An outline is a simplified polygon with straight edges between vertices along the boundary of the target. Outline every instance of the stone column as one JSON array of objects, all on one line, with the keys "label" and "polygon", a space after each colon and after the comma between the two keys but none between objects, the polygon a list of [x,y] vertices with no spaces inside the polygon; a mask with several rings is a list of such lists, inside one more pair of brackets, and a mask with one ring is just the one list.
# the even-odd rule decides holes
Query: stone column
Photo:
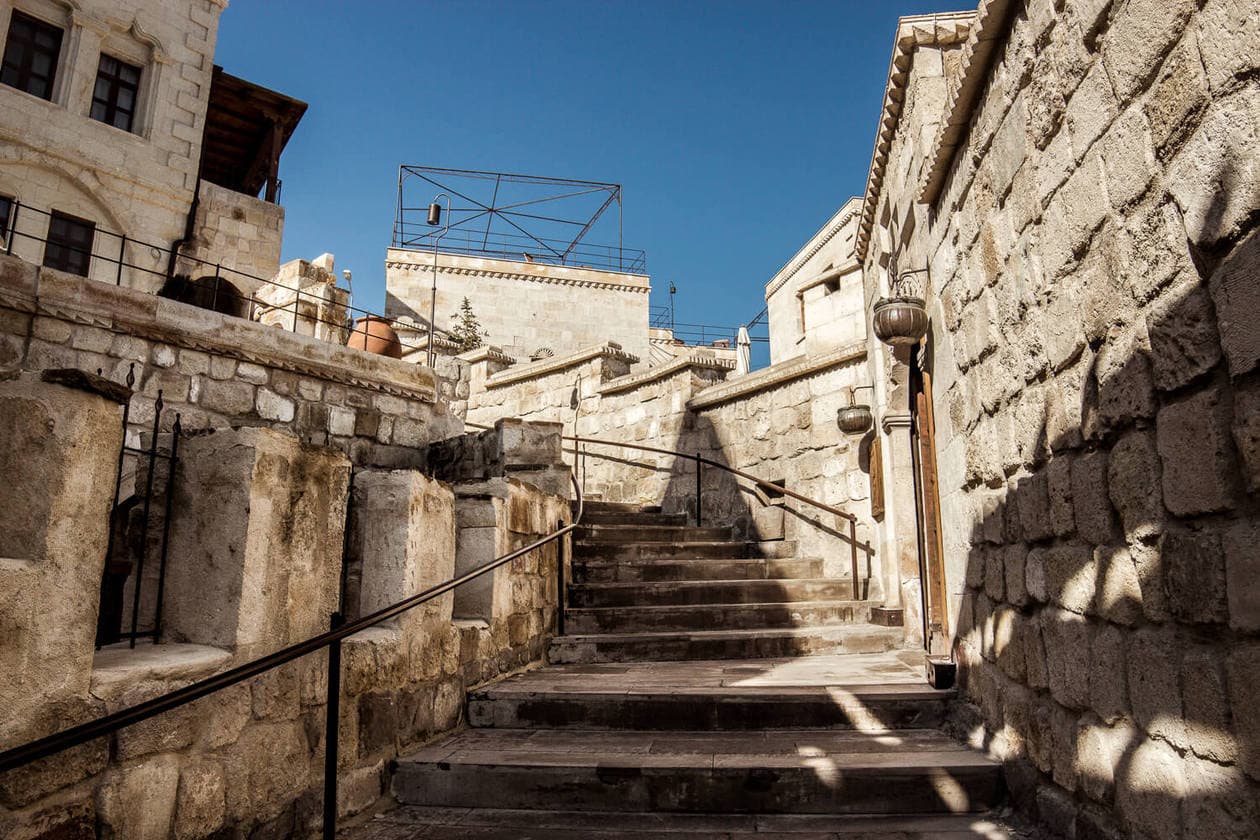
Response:
[{"label": "stone column", "polygon": [[193,435],[181,449],[181,461],[177,470],[163,624],[169,640],[231,648],[245,657],[265,653],[327,629],[329,616],[338,606],[350,462],[344,454],[328,448],[306,445],[290,434],[260,427]]},{"label": "stone column", "polygon": [[[885,564],[885,579],[887,586],[885,607],[898,607],[902,609],[906,643],[910,645],[921,645],[923,641],[921,591],[917,535],[918,531],[911,435],[911,415],[904,411],[886,411],[882,419],[882,426],[885,436],[884,457],[888,482],[885,489],[884,545],[880,548]],[[898,599],[896,604],[890,603],[893,598]]]},{"label": "stone column", "polygon": [[80,374],[76,377],[81,387],[15,380],[0,383],[0,577],[0,707],[5,711],[0,726],[0,746],[8,746],[55,729],[60,720],[39,720],[66,701],[86,701],[90,684],[97,616],[122,433],[118,396],[85,389],[100,378]]}]

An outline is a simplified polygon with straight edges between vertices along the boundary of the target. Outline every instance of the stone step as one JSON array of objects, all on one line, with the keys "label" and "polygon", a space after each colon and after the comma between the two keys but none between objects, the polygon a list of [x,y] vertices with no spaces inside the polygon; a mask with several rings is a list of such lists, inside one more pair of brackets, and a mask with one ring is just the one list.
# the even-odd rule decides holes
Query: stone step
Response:
[{"label": "stone step", "polygon": [[754,580],[684,580],[680,581],[576,584],[569,587],[569,603],[571,607],[641,607],[676,605],[761,604],[835,601],[852,599],[853,587],[849,580],[815,579]]},{"label": "stone step", "polygon": [[576,536],[578,542],[599,545],[616,545],[659,542],[728,541],[732,539],[732,528],[719,526],[659,525],[639,524],[581,524]]},{"label": "stone step", "polygon": [[568,609],[565,616],[566,628],[573,633],[614,633],[815,627],[826,625],[864,623],[870,620],[871,602],[827,600],[794,602],[665,605],[661,606],[586,607]]},{"label": "stone step", "polygon": [[554,664],[657,661],[728,660],[800,656],[821,653],[877,653],[896,649],[902,644],[902,629],[855,624],[818,627],[800,627],[772,629],[602,634],[578,634],[555,637],[549,642],[548,661]]},{"label": "stone step", "polygon": [[646,514],[656,514],[661,512],[661,505],[644,505],[637,503],[612,502],[588,497],[584,503],[583,508],[585,512],[615,513]]},{"label": "stone step", "polygon": [[546,811],[496,808],[472,809],[414,806],[401,806],[382,813],[364,824],[343,830],[338,836],[344,840],[519,840],[536,837],[548,840],[772,840],[998,840],[1015,836],[1007,825],[989,817],[970,814],[887,816],[828,814],[805,815],[652,813],[551,810]]},{"label": "stone step", "polygon": [[403,804],[452,807],[596,811],[736,813],[926,814],[978,812],[997,804],[1002,794],[1000,765],[933,730],[900,730],[895,737],[851,731],[805,729],[758,732],[641,732],[493,729],[470,729],[427,747],[399,761],[393,781],[394,795]]},{"label": "stone step", "polygon": [[475,727],[512,728],[621,729],[645,731],[685,728],[691,730],[756,730],[800,727],[804,721],[814,728],[858,729],[867,732],[939,728],[945,720],[947,703],[954,692],[934,690],[925,683],[920,686],[895,685],[788,687],[771,686],[725,687],[681,692],[675,689],[618,691],[582,690],[571,687],[543,691],[508,680],[469,694],[468,723]]},{"label": "stone step", "polygon": [[794,556],[796,549],[795,541],[782,541],[758,543],[724,540],[705,540],[701,541],[678,541],[640,542],[621,544],[595,543],[580,541],[574,542],[574,557],[580,559],[599,559],[608,562],[631,562],[661,560],[679,560],[705,558],[719,558],[724,559],[757,557],[782,558]]},{"label": "stone step", "polygon": [[721,580],[771,580],[816,578],[821,576],[823,569],[822,558],[785,559],[739,558],[735,559],[695,559],[629,563],[592,560],[574,561],[571,568],[574,583],[598,583]]},{"label": "stone step", "polygon": [[651,513],[607,511],[593,511],[588,509],[584,511],[581,524],[586,525],[635,525],[639,524],[656,526],[687,525],[689,520],[686,513]]}]

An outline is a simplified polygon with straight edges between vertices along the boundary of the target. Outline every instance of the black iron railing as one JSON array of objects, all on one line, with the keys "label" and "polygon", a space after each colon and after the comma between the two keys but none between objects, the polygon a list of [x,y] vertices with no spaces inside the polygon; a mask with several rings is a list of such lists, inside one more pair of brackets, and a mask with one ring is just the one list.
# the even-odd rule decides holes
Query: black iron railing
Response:
[{"label": "black iron railing", "polygon": [[[581,487],[571,474],[577,506],[572,522],[568,525],[558,522],[556,531],[473,570],[353,621],[346,622],[341,611],[331,615],[329,631],[293,644],[272,653],[174,691],[0,753],[0,773],[13,770],[180,707],[324,648],[328,649],[328,668],[324,767],[323,838],[334,840],[336,832],[337,782],[341,646],[343,640],[379,623],[391,619],[553,542],[560,541],[558,556],[559,582],[563,593],[565,559],[562,539],[580,525],[584,505]],[[561,612],[557,617],[558,631],[563,629],[563,616]]]},{"label": "black iron railing", "polygon": [[[353,338],[359,343],[371,335],[364,319],[376,319],[387,322],[405,333],[415,331],[424,335],[422,340],[411,340],[404,334],[398,337],[403,350],[422,351],[429,345],[427,325],[395,321],[366,309],[334,302],[323,295],[208,261],[95,226],[89,248],[62,242],[55,243],[59,248],[85,258],[85,276],[120,286],[126,281],[131,286],[137,278],[161,278],[167,285],[162,295],[224,314],[254,321],[271,316],[265,323],[299,334],[308,324],[313,331],[318,323],[339,331],[339,344]],[[32,215],[51,220],[51,212],[13,201],[7,229],[0,231],[4,254],[13,255],[18,240],[48,245],[47,224],[37,225],[43,233],[34,233],[21,229],[20,224]],[[292,294],[292,299],[278,303],[261,299],[254,293],[243,293],[238,286],[253,288],[262,285],[276,291],[277,298]],[[135,255],[144,249],[155,255],[151,266],[135,262]],[[177,264],[197,269],[191,273],[202,275],[184,277],[176,272]]]}]

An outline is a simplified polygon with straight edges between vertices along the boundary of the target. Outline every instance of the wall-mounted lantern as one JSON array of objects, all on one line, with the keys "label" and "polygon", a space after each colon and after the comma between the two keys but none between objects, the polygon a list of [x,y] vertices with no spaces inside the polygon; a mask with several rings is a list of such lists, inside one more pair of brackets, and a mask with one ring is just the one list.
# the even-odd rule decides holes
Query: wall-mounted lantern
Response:
[{"label": "wall-mounted lantern", "polygon": [[929,323],[924,297],[924,283],[919,282],[915,277],[927,274],[927,269],[904,272],[893,281],[890,295],[882,298],[875,304],[873,312],[873,329],[880,341],[893,346],[916,346],[927,332]]},{"label": "wall-mounted lantern", "polygon": [[847,434],[862,434],[871,428],[873,421],[873,415],[869,404],[855,404],[855,391],[865,388],[871,390],[871,386],[858,386],[849,388],[849,404],[837,410],[837,423],[841,431]]}]

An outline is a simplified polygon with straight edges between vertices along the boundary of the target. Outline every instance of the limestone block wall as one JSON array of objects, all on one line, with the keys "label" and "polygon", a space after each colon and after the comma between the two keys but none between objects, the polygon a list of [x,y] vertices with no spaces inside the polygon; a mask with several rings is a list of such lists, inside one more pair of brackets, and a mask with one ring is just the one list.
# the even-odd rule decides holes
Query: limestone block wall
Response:
[{"label": "limestone block wall", "polygon": [[[194,279],[217,274],[234,285],[241,294],[248,295],[257,291],[280,270],[281,244],[285,212],[283,207],[200,179],[197,189],[197,203],[191,239],[179,251],[186,258],[179,261],[179,271]],[[278,282],[291,286],[297,285],[288,279],[277,278]]]},{"label": "limestone block wall", "polygon": [[[489,333],[484,340],[523,362],[544,348],[558,357],[600,342],[613,341],[640,359],[649,359],[648,322],[650,284],[647,276],[577,267],[473,257],[438,252],[436,329],[449,330],[463,299],[467,297],[483,329]],[[428,324],[434,253],[389,248],[386,260],[386,315],[392,318],[410,318],[420,324]]]},{"label": "limestone block wall", "polygon": [[[5,483],[1,509],[14,511],[33,480],[55,490],[48,497],[47,540],[25,539],[22,529],[5,531],[25,544],[4,547],[24,569],[0,568],[7,603],[13,602],[10,582],[56,572],[56,586],[36,610],[6,610],[6,626],[14,639],[34,641],[55,630],[56,645],[40,654],[57,665],[58,697],[49,696],[51,671],[25,666],[26,679],[4,685],[11,712],[0,748],[139,702],[325,629],[339,598],[346,505],[351,504],[346,609],[352,616],[370,612],[453,576],[456,565],[456,498],[450,486],[414,470],[358,469],[352,477],[347,455],[273,429],[214,430],[190,438],[179,473],[167,607],[170,635],[165,644],[91,650],[110,484],[121,425],[114,406],[97,397],[24,381],[0,384],[0,423],[16,432],[4,442],[9,449],[44,408],[54,407],[56,431],[22,452],[48,467]],[[319,652],[104,739],[0,777],[0,834],[6,837],[101,836],[144,838],[232,836],[303,837],[315,834],[321,812],[327,658]],[[369,808],[388,788],[391,762],[409,748],[460,724],[467,688],[540,659],[555,619],[557,554],[554,547],[521,557],[496,575],[497,596],[485,621],[451,622],[452,594],[347,639],[343,646],[338,813],[344,817]],[[500,478],[503,516],[496,525],[498,541],[513,547],[530,543],[568,518],[568,502],[509,476]],[[73,558],[65,553],[67,536],[75,536]],[[546,458],[559,461],[558,440]]]},{"label": "limestone block wall", "polygon": [[[196,182],[219,16],[225,4],[216,0],[131,0],[82,2],[71,5],[43,0],[0,2],[0,31],[7,32],[14,6],[63,29],[65,34],[52,102],[4,85],[0,93],[0,193],[43,210],[55,209],[94,221],[98,226],[164,248],[182,237]],[[123,58],[143,68],[136,129],[128,133],[87,116],[101,51]],[[149,269],[164,270],[165,257],[145,248],[130,248],[127,262]],[[43,239],[49,226],[47,216],[20,213],[17,230]],[[43,243],[18,236],[14,252],[38,264],[43,258]],[[133,272],[131,281],[151,292],[160,288],[162,277]],[[120,241],[98,236],[100,253],[115,259]],[[111,272],[102,261],[96,261],[101,280]]]},{"label": "limestone block wall", "polygon": [[393,467],[422,465],[424,444],[456,434],[462,422],[450,414],[448,402],[436,398],[435,379],[428,369],[143,293],[39,268],[15,257],[0,257],[0,370],[38,370],[73,366],[122,383],[130,366],[135,364],[136,392],[131,401],[132,433],[138,437],[151,431],[158,389],[169,410],[163,414],[163,432],[180,412],[186,432],[240,426],[263,426],[290,431],[309,442],[331,446],[347,453],[356,464]]},{"label": "limestone block wall", "polygon": [[[968,126],[941,183],[931,219],[922,215],[904,250],[932,268],[931,362],[936,380],[943,516],[957,527],[947,540],[958,625],[957,649],[968,707],[959,710],[966,733],[1010,760],[1008,777],[1017,801],[1071,836],[1151,838],[1252,837],[1260,835],[1260,726],[1254,692],[1260,677],[1260,612],[1257,608],[1258,455],[1260,235],[1255,208],[1260,205],[1260,113],[1254,4],[1232,0],[1054,3],[1044,0],[1018,8],[1009,27],[982,37],[999,39],[994,66],[963,83],[978,86],[972,111],[942,120]],[[911,205],[923,184],[911,176],[889,205]],[[931,132],[922,121],[903,130],[906,145]],[[921,173],[906,157],[888,171]]]}]

